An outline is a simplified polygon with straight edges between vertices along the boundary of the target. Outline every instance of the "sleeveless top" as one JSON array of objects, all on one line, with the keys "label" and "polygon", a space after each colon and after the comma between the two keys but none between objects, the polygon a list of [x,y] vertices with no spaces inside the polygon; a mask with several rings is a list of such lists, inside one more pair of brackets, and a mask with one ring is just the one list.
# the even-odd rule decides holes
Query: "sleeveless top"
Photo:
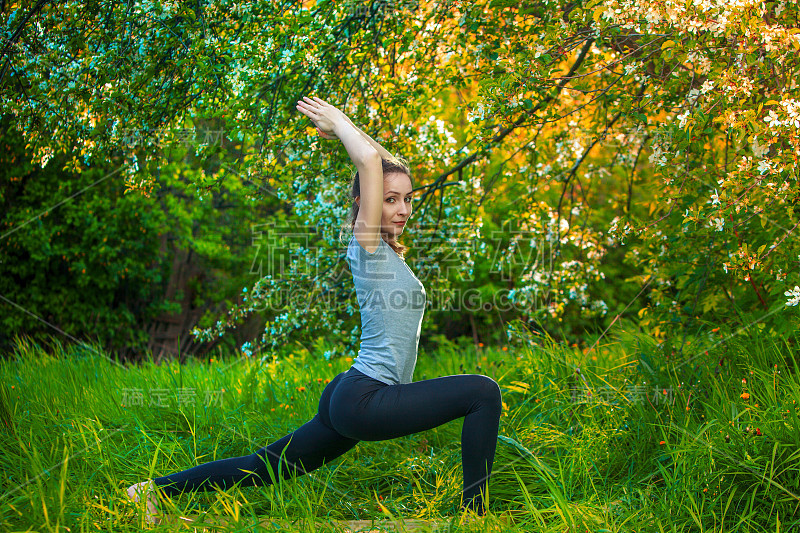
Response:
[{"label": "sleeveless top", "polygon": [[377,249],[372,254],[363,248],[353,234],[348,245],[346,258],[353,276],[358,304],[360,308],[362,325],[361,346],[352,367],[368,376],[387,384],[404,384],[411,383],[416,362],[419,337],[426,303],[426,293],[423,285],[396,252],[381,238]]}]

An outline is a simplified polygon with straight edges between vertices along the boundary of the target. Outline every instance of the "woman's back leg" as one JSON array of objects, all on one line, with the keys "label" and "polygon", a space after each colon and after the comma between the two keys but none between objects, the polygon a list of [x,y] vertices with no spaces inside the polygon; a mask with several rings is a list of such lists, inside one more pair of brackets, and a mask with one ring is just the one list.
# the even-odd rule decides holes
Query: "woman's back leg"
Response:
[{"label": "woman's back leg", "polygon": [[224,490],[239,482],[244,486],[258,486],[271,484],[279,471],[283,479],[298,476],[312,471],[330,462],[354,447],[359,441],[339,434],[331,425],[328,412],[331,395],[344,373],[334,378],[323,391],[319,404],[318,413],[310,420],[294,431],[252,454],[205,463],[189,469],[154,479],[155,483],[167,494],[171,496],[187,491],[198,490],[209,490],[217,485]]}]

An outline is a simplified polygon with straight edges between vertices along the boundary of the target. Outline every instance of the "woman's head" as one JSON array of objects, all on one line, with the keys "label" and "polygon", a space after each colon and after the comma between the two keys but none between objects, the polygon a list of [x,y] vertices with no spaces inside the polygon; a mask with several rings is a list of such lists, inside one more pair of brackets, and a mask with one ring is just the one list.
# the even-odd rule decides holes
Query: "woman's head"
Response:
[{"label": "woman's head", "polygon": [[[408,248],[397,242],[405,226],[396,223],[402,221],[406,221],[411,216],[413,183],[407,162],[400,158],[390,160],[382,159],[383,180],[383,188],[384,192],[382,207],[381,230],[382,237],[401,257]],[[349,227],[352,232],[360,208],[360,188],[359,173],[355,172],[351,184],[352,207],[348,223]]]}]

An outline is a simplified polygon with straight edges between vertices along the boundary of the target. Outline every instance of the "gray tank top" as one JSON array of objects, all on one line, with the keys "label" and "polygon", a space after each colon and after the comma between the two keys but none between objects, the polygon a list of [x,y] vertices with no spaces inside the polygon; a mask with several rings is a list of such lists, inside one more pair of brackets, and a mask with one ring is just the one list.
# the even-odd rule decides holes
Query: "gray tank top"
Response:
[{"label": "gray tank top", "polygon": [[382,238],[374,253],[367,252],[353,235],[348,245],[346,259],[353,275],[357,300],[360,308],[362,325],[361,346],[352,366],[368,376],[388,384],[411,384],[416,361],[418,344],[426,302],[426,295],[424,287],[411,270],[390,246]]}]

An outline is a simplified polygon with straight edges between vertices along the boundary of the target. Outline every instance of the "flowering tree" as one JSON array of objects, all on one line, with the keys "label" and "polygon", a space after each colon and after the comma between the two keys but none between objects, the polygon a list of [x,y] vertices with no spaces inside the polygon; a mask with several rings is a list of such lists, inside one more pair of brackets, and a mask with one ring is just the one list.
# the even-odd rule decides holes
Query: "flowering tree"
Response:
[{"label": "flowering tree", "polygon": [[[683,303],[683,316],[720,312],[729,306],[741,310],[759,309],[761,318],[796,302],[779,297],[790,282],[798,283],[799,248],[794,233],[800,221],[798,208],[798,131],[800,116],[796,77],[800,44],[796,2],[700,1],[684,4],[669,2],[611,2],[597,5],[593,17],[606,30],[651,36],[657,60],[645,63],[633,61],[623,67],[626,73],[645,78],[657,89],[649,103],[648,122],[653,122],[650,156],[653,184],[659,187],[659,200],[646,216],[628,216],[616,221],[614,234],[618,239],[637,238],[632,250],[645,272],[654,276],[657,288],[651,295],[652,305],[673,310]],[[790,321],[775,321],[788,327]]]},{"label": "flowering tree", "polygon": [[[164,127],[225,131],[226,143],[200,142],[191,163],[201,169],[193,180],[198,193],[213,193],[232,172],[251,181],[254,199],[271,192],[293,206],[290,222],[315,228],[314,238],[297,248],[283,273],[268,273],[243,290],[242,303],[194,332],[209,340],[259,308],[276,310],[261,340],[274,348],[295,330],[337,332],[348,339],[351,356],[357,340],[354,299],[338,236],[348,210],[349,161],[337,144],[319,139],[293,105],[303,94],[321,94],[411,162],[419,194],[407,244],[419,244],[413,265],[431,294],[477,284],[488,298],[502,287],[520,315],[565,328],[571,335],[625,311],[662,336],[668,323],[686,325],[704,312],[721,319],[728,309],[769,314],[797,302],[798,245],[793,235],[798,224],[797,199],[798,108],[796,78],[799,41],[796,3],[730,1],[677,3],[670,0],[561,2],[476,2],[306,2],[297,10],[294,3],[213,1],[201,4],[136,2],[132,7],[71,3],[13,6],[3,14],[2,110],[17,117],[17,127],[28,136],[39,164],[66,147],[82,146],[83,161],[73,160],[71,171],[116,153],[124,162],[128,190],[148,193],[160,158],[154,139]],[[132,130],[143,140],[135,151],[119,147]],[[269,303],[277,293],[305,297],[293,302]],[[482,301],[468,311],[486,310]],[[348,302],[339,307],[317,303]]]}]

